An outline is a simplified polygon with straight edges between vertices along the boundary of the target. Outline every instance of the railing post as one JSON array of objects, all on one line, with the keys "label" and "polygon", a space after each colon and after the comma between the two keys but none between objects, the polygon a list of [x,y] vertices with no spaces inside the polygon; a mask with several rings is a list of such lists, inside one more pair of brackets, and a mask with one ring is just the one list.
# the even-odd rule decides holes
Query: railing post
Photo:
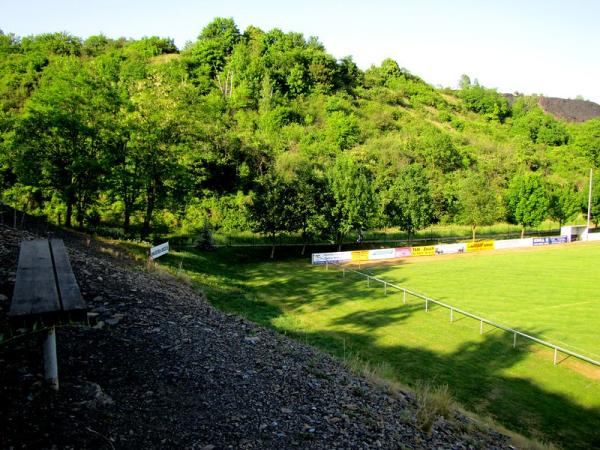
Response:
[{"label": "railing post", "polygon": [[387,295],[387,282],[384,281],[384,295]]},{"label": "railing post", "polygon": [[326,270],[327,272],[328,270],[328,261],[325,262]]},{"label": "railing post", "polygon": [[557,349],[555,346],[554,351],[554,365],[557,365]]},{"label": "railing post", "polygon": [[450,322],[453,322],[453,308],[450,308]]},{"label": "railing post", "polygon": [[403,289],[403,304],[406,304],[406,289]]},{"label": "railing post", "polygon": [[428,299],[426,297],[425,302],[425,310],[428,311],[429,309],[428,305],[429,305]]},{"label": "railing post", "polygon": [[513,344],[513,348],[516,348],[517,334],[518,333],[514,333]]},{"label": "railing post", "polygon": [[480,323],[480,334],[483,334],[483,320],[481,320]]}]

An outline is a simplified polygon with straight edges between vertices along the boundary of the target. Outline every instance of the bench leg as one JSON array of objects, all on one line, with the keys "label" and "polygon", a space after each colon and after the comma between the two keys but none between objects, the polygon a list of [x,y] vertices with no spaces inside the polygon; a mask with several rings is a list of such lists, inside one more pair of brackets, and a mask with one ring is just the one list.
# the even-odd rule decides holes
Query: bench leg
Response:
[{"label": "bench leg", "polygon": [[56,349],[56,334],[55,327],[53,326],[48,329],[44,337],[43,346],[44,370],[44,377],[46,382],[52,390],[58,391],[59,388],[58,375],[57,354]]}]

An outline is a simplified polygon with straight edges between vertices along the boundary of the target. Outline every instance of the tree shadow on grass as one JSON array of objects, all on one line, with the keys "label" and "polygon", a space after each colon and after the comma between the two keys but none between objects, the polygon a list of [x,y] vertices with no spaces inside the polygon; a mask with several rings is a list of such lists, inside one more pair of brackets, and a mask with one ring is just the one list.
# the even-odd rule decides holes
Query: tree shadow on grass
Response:
[{"label": "tree shadow on grass", "polygon": [[[301,270],[302,265],[294,266],[275,264],[266,269],[252,265],[228,264],[211,265],[211,258],[205,258],[201,265],[211,274],[227,277],[231,284],[240,286],[241,292],[221,292],[209,299],[212,303],[226,311],[239,313],[258,323],[274,328],[342,357],[349,352],[359,352],[361,357],[374,363],[385,361],[391,365],[399,381],[414,386],[420,379],[435,384],[447,384],[458,402],[480,415],[490,415],[509,428],[527,435],[552,441],[566,448],[600,448],[600,407],[586,408],[574,402],[565,395],[545,390],[533,379],[505,374],[506,370],[518,364],[528,357],[531,344],[520,341],[517,349],[512,349],[512,334],[486,331],[478,342],[466,342],[450,354],[437,353],[408,342],[403,345],[381,346],[376,340],[376,334],[368,332],[408,319],[412,315],[423,310],[422,302],[395,306],[378,310],[354,311],[335,319],[333,324],[342,326],[355,325],[360,331],[353,332],[324,330],[310,332],[282,327],[282,319],[294,320],[287,311],[303,303],[316,308],[333,306],[359,298],[372,298],[380,303],[383,288],[381,284],[367,285],[366,281],[343,283],[341,271],[325,271],[317,277]],[[260,289],[269,289],[271,294],[281,292],[276,305],[258,300]],[[580,376],[565,368],[555,367],[548,360],[547,371],[562,371],[563,377]],[[260,288],[248,287],[248,283],[259,278],[266,283]],[[315,292],[319,292],[319,298],[315,299]],[[197,257],[190,257],[189,264]],[[455,316],[456,323],[462,316]],[[538,378],[543,380],[544,372]]]},{"label": "tree shadow on grass", "polygon": [[[510,429],[535,438],[554,442],[565,448],[600,448],[600,407],[586,408],[574,402],[565,395],[545,390],[533,379],[505,375],[505,371],[529,356],[531,343],[521,343],[517,349],[512,348],[512,337],[505,333],[494,333],[483,336],[483,342],[467,342],[450,354],[440,354],[427,349],[400,345],[381,347],[372,335],[348,332],[319,331],[310,335],[308,342],[324,347],[341,358],[347,352],[359,353],[363,359],[374,362],[386,361],[391,365],[398,380],[404,384],[415,386],[420,380],[435,385],[447,384],[456,400],[468,409],[482,416],[490,416]],[[578,376],[567,369],[552,366],[552,361],[548,361],[547,371],[560,370],[565,377]],[[363,316],[349,316],[345,318],[347,322],[357,318],[359,326],[363,324]]]},{"label": "tree shadow on grass", "polygon": [[372,310],[355,311],[345,316],[331,321],[332,325],[358,325],[363,330],[370,331],[393,324],[397,324],[410,318],[415,312],[419,312],[423,310],[422,306],[417,304],[405,305],[401,305],[391,308]]}]

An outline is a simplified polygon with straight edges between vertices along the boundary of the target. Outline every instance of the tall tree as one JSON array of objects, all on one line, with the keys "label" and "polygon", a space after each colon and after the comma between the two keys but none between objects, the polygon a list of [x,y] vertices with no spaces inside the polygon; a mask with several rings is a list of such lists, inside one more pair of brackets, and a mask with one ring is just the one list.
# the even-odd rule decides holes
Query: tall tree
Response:
[{"label": "tall tree", "polygon": [[428,181],[422,166],[414,163],[402,167],[394,177],[389,187],[383,194],[385,204],[384,211],[389,225],[397,226],[408,234],[410,242],[415,232],[431,224],[433,219],[432,197]]},{"label": "tall tree", "polygon": [[299,227],[299,220],[298,209],[296,205],[297,197],[297,193],[291,183],[287,182],[273,171],[270,171],[258,179],[253,198],[252,203],[249,208],[250,217],[252,222],[254,231],[267,235],[272,244],[272,248],[270,258],[274,259],[275,248],[277,237],[284,232],[291,232],[296,231]]},{"label": "tall tree", "polygon": [[86,208],[95,200],[100,181],[105,169],[103,165],[104,148],[101,131],[114,111],[106,98],[108,87],[94,75],[90,66],[73,57],[62,57],[54,60],[53,64],[47,68],[39,87],[25,105],[25,111],[16,126],[14,144],[16,155],[16,169],[23,179],[34,185],[50,188],[57,192],[66,205],[66,225],[71,226],[73,208],[77,209],[77,221],[82,225]]},{"label": "tall tree", "polygon": [[369,228],[377,210],[377,199],[373,189],[371,180],[372,176],[365,166],[357,161],[350,155],[340,155],[327,173],[328,184],[331,195],[331,202],[328,220],[330,232],[338,246],[339,250],[346,235],[353,231],[360,233],[364,230]]},{"label": "tall tree", "polygon": [[459,223],[471,226],[472,236],[473,241],[475,241],[477,227],[487,225],[491,225],[497,221],[500,217],[501,213],[497,190],[490,187],[489,183],[489,179],[482,174],[477,173],[473,173],[468,175],[460,180],[457,192],[458,206],[455,220]]},{"label": "tall tree", "polygon": [[577,129],[575,137],[575,145],[581,149],[584,154],[596,168],[600,168],[600,118],[595,118],[582,123]]},{"label": "tall tree", "polygon": [[180,65],[174,64],[165,64],[154,69],[143,83],[139,83],[131,94],[131,101],[134,108],[129,119],[131,134],[129,142],[131,161],[138,168],[143,189],[144,212],[141,232],[142,238],[149,234],[155,209],[161,206],[168,196],[170,187],[179,168],[181,159],[186,154],[182,150],[194,134],[195,113],[190,104],[195,94],[193,87],[188,83]]},{"label": "tall tree", "polygon": [[541,176],[535,173],[529,173],[522,175],[517,175],[511,180],[507,194],[506,201],[507,218],[509,222],[521,225],[521,238],[524,238],[525,228],[538,226],[547,216],[549,205],[549,198],[548,193]]},{"label": "tall tree", "polygon": [[559,221],[559,228],[565,223],[574,218],[581,211],[580,198],[575,190],[570,185],[563,185],[561,186],[554,186],[550,194],[549,201],[549,217],[554,220]]}]

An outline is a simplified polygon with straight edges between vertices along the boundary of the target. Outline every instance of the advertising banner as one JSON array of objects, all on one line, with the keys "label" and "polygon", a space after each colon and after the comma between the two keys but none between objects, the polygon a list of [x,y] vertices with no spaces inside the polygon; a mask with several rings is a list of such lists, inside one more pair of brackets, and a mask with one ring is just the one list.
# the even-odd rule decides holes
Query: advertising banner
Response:
[{"label": "advertising banner", "polygon": [[150,251],[150,256],[153,260],[169,252],[169,243],[167,242],[151,248]]},{"label": "advertising banner", "polygon": [[326,262],[330,262],[334,263],[352,261],[352,252],[347,251],[345,252],[316,253],[312,254],[312,264],[325,264]]},{"label": "advertising banner", "polygon": [[566,236],[557,236],[555,237],[554,237],[533,238],[533,246],[546,245],[560,244],[567,243],[568,241],[568,237]]},{"label": "advertising banner", "polygon": [[557,236],[553,237],[549,237],[549,244],[563,244],[568,242],[567,236]]},{"label": "advertising banner", "polygon": [[466,250],[466,243],[458,243],[456,244],[440,244],[435,246],[435,255],[449,254],[464,253]]},{"label": "advertising banner", "polygon": [[431,256],[435,255],[435,247],[433,246],[421,246],[419,247],[412,247],[412,253],[411,251],[412,256]]},{"label": "advertising banner", "polygon": [[367,261],[369,258],[369,251],[367,250],[361,250],[359,251],[352,251],[351,254],[351,260],[354,261]]},{"label": "advertising banner", "polygon": [[408,257],[412,255],[410,247],[400,247],[394,249],[394,257],[397,258]]},{"label": "advertising banner", "polygon": [[388,248],[384,249],[379,249],[369,250],[368,253],[368,260],[372,260],[391,259],[395,257],[395,253],[394,248]]},{"label": "advertising banner", "polygon": [[533,238],[525,238],[523,239],[501,240],[494,241],[494,249],[507,249],[514,248],[531,247],[533,244]]},{"label": "advertising banner", "polygon": [[469,252],[475,252],[480,251],[493,250],[494,248],[494,241],[490,240],[485,240],[487,241],[470,242],[466,244],[466,251]]}]

